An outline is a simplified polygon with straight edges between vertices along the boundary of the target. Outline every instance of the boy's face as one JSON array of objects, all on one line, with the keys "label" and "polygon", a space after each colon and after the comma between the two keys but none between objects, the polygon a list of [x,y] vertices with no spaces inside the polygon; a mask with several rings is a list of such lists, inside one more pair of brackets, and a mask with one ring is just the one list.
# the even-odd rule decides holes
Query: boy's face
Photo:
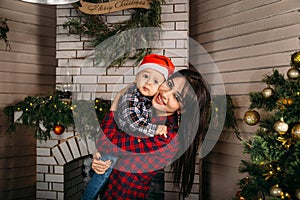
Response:
[{"label": "boy's face", "polygon": [[157,91],[159,86],[165,81],[163,74],[153,69],[151,69],[147,68],[139,72],[136,77],[136,84],[138,89],[142,95],[147,96],[153,96],[155,95]]}]

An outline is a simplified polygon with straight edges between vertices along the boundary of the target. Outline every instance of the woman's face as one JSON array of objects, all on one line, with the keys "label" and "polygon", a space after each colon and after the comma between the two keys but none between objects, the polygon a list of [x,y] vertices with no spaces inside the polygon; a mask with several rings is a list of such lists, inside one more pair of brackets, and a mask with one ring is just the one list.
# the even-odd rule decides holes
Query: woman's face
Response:
[{"label": "woman's face", "polygon": [[161,84],[161,85],[158,89],[158,91],[154,97],[152,101],[152,106],[158,111],[160,111],[161,115],[170,115],[177,111],[179,111],[183,101],[182,90],[184,86],[186,80],[182,77],[176,77],[168,80]]}]

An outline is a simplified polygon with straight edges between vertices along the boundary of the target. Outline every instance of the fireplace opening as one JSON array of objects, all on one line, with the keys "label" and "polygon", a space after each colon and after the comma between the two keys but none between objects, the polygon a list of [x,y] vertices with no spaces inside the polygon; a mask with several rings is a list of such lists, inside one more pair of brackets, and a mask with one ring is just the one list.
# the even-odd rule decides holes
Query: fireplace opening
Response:
[{"label": "fireplace opening", "polygon": [[69,199],[76,200],[80,200],[85,184],[85,179],[86,179],[83,168],[84,164],[85,157],[83,157],[74,160],[64,165],[64,199],[67,200],[71,200]]}]

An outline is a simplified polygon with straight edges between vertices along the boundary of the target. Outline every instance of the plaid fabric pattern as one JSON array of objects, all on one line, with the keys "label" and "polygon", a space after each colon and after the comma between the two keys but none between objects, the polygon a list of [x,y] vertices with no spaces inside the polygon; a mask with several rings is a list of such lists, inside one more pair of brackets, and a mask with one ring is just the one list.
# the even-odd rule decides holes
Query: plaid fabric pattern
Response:
[{"label": "plaid fabric pattern", "polygon": [[148,173],[137,173],[139,174],[122,172],[114,169],[110,177],[109,182],[106,189],[105,190],[103,195],[101,195],[101,200],[144,200],[146,199],[150,189],[152,177],[154,176],[156,172]]},{"label": "plaid fabric pattern", "polygon": [[102,200],[113,199],[132,200],[145,199],[149,192],[153,175],[156,173],[156,170],[163,168],[169,164],[171,160],[176,154],[178,150],[177,132],[178,128],[177,123],[177,117],[174,115],[166,117],[158,117],[152,119],[152,123],[159,124],[166,124],[168,132],[168,136],[166,139],[162,136],[156,136],[148,138],[139,138],[125,133],[119,130],[114,120],[114,112],[108,112],[100,125],[105,134],[100,134],[97,142],[98,148],[101,153],[113,154],[119,158],[114,169],[113,170],[108,183],[107,187],[102,195]]},{"label": "plaid fabric pattern", "polygon": [[124,132],[132,134],[136,136],[147,136],[154,137],[157,127],[157,125],[151,123],[151,118],[150,120],[152,114],[151,109],[151,99],[142,95],[137,88],[135,84],[127,90],[121,98],[119,102],[117,114],[117,120],[119,128],[123,130]]}]

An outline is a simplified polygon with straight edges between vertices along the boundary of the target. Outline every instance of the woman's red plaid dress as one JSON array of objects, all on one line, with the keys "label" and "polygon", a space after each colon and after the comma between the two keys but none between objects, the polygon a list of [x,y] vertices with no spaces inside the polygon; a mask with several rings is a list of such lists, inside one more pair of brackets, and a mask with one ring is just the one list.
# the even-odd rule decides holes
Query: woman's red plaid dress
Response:
[{"label": "woman's red plaid dress", "polygon": [[104,192],[101,196],[101,200],[131,200],[146,199],[150,189],[152,177],[156,174],[156,170],[161,169],[168,165],[176,154],[178,150],[177,132],[178,128],[177,115],[173,115],[165,117],[157,117],[153,118],[151,123],[158,124],[163,124],[167,126],[168,135],[167,139],[163,136],[157,136],[146,138],[139,138],[123,132],[118,129],[115,121],[113,112],[109,112],[105,116],[101,124],[102,129],[97,142],[99,152],[114,155],[118,157],[118,161],[112,172],[107,186]]}]

